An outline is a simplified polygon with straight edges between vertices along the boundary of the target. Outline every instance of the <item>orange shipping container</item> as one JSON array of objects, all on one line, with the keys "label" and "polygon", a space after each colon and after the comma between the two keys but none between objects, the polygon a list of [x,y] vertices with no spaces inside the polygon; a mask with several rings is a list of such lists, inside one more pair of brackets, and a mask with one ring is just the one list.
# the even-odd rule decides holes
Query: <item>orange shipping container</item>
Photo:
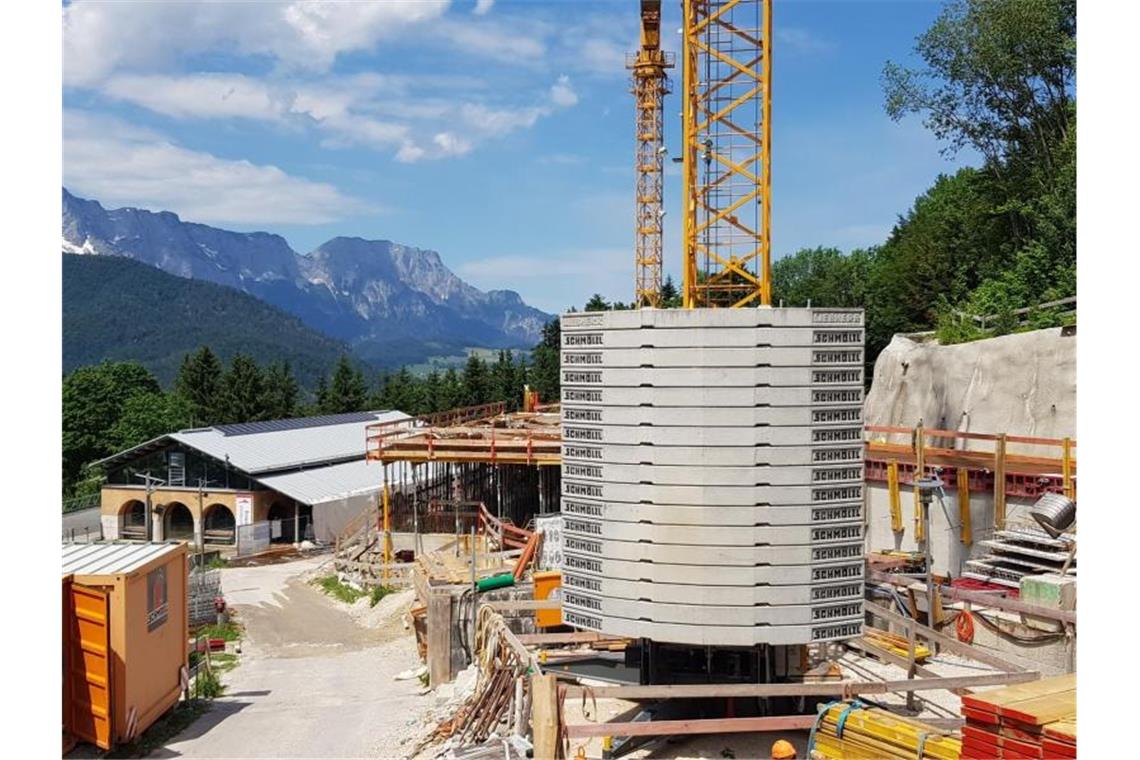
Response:
[{"label": "orange shipping container", "polygon": [[[547,571],[545,572],[536,572],[533,576],[535,600],[561,600],[561,571]],[[536,626],[545,628],[562,625],[562,611],[560,607],[556,610],[536,610]]]},{"label": "orange shipping container", "polygon": [[187,549],[183,542],[148,543],[100,542],[63,545],[63,727],[65,734],[108,750],[117,743],[134,739],[179,700],[187,664],[188,619],[187,604]]}]

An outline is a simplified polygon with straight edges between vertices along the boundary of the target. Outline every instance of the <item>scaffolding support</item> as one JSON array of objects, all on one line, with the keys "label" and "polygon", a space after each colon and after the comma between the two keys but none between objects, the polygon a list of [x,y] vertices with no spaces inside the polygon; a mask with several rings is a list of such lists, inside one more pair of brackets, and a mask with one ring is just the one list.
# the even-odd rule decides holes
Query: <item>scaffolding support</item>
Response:
[{"label": "scaffolding support", "polygon": [[687,308],[771,305],[770,218],[771,174],[771,83],[772,0],[684,0],[683,48],[683,305]]}]

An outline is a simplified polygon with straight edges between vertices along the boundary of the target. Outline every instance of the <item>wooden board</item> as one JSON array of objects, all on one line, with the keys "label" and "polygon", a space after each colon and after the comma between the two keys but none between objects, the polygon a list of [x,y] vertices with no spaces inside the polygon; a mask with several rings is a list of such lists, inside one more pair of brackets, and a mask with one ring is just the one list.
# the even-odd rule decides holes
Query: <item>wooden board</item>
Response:
[{"label": "wooden board", "polygon": [[1076,674],[1070,674],[1063,676],[1041,679],[1030,683],[1020,684],[963,697],[963,705],[979,710],[998,713],[998,708],[1011,705],[1015,703],[1064,692],[1076,692]]},{"label": "wooden board", "polygon": [[1068,718],[1045,725],[1044,730],[1045,735],[1056,741],[1066,742],[1075,744],[1077,735],[1077,726],[1075,716],[1072,718]]}]

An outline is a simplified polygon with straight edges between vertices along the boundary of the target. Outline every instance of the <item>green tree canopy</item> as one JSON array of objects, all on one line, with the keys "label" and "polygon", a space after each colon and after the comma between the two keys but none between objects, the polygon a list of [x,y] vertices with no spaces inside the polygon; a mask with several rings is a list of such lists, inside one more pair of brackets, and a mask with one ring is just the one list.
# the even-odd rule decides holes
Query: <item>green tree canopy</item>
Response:
[{"label": "green tree canopy", "polygon": [[341,355],[334,370],[325,401],[321,406],[322,413],[329,414],[349,413],[364,410],[368,400],[368,388],[362,370],[352,364],[347,355]]},{"label": "green tree canopy", "polygon": [[263,376],[264,384],[264,411],[268,419],[283,419],[297,416],[299,408],[300,389],[289,362],[273,362],[266,369]]},{"label": "green tree canopy", "polygon": [[217,356],[206,346],[201,346],[195,353],[186,355],[183,360],[175,381],[175,390],[189,403],[192,416],[192,424],[200,426],[213,424],[219,420],[223,405],[223,367]]},{"label": "green tree canopy", "polygon": [[265,381],[261,370],[251,357],[239,353],[234,356],[229,368],[223,377],[223,410],[222,417],[226,423],[247,422],[268,419],[269,415],[265,390]]}]

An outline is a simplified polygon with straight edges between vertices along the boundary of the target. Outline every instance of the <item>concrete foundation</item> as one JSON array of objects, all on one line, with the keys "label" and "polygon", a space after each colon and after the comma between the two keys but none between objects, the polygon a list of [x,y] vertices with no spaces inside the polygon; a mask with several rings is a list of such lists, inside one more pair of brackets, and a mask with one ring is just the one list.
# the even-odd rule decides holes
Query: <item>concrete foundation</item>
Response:
[{"label": "concrete foundation", "polygon": [[856,636],[862,628],[863,481],[862,450],[863,313],[854,310],[760,308],[733,310],[651,310],[567,314],[562,317],[562,351],[564,619],[573,626],[681,644],[729,646],[794,645]]}]

